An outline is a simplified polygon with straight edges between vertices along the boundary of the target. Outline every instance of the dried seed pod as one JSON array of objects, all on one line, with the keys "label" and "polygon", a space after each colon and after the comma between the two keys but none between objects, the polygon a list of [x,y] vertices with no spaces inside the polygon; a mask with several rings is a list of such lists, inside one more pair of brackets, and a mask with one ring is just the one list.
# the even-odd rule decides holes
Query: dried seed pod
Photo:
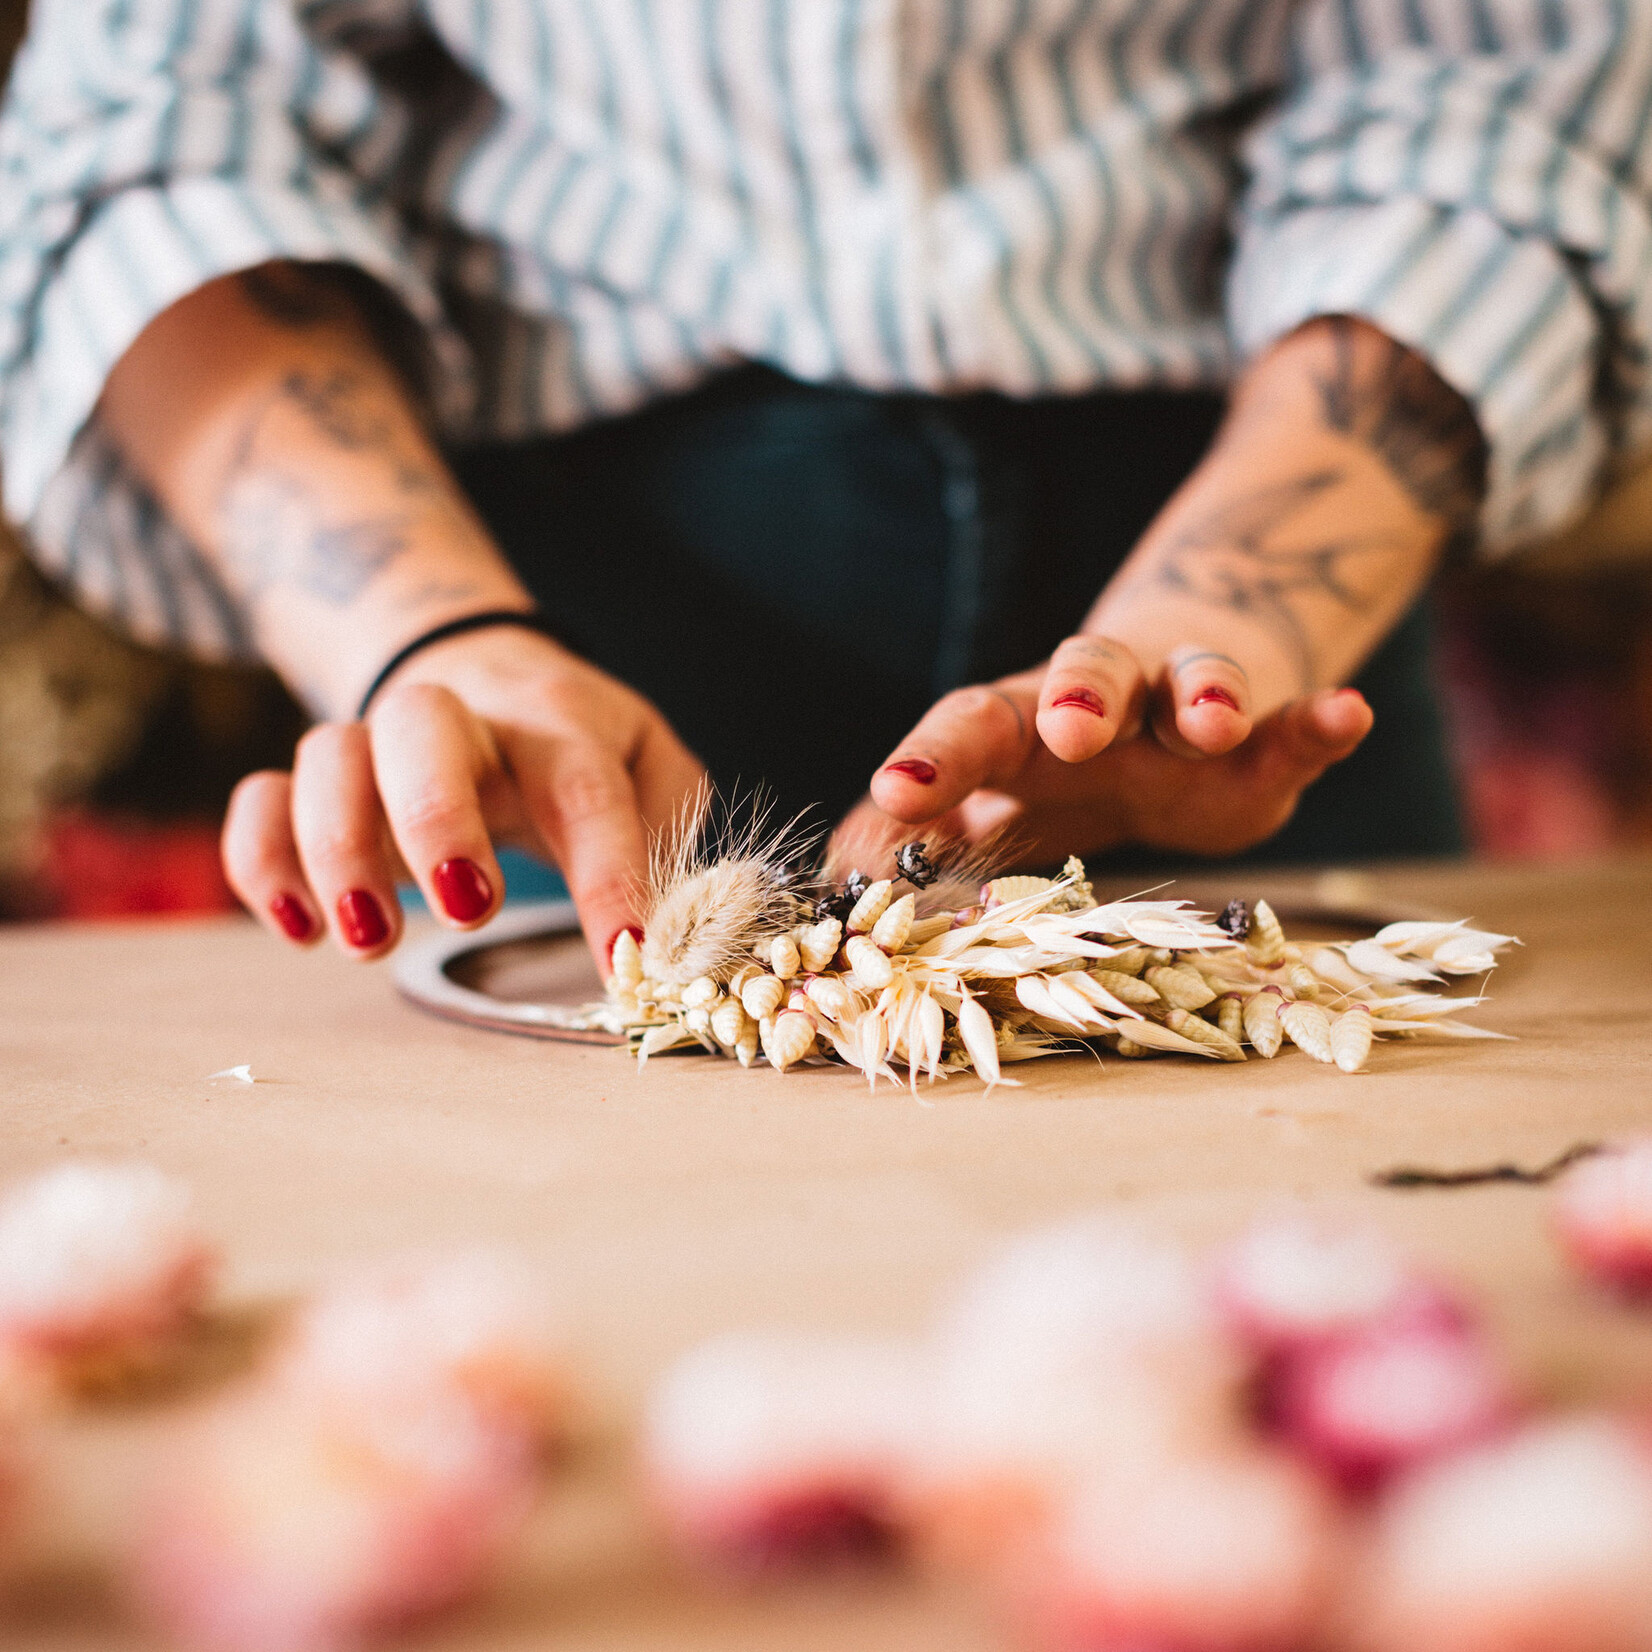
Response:
[{"label": "dried seed pod", "polygon": [[708,1008],[715,1003],[721,995],[721,988],[710,977],[701,976],[684,987],[681,997],[681,1002],[685,1010]]},{"label": "dried seed pod", "polygon": [[843,925],[837,917],[828,917],[805,928],[798,943],[798,947],[801,969],[812,974],[828,969],[842,941]]},{"label": "dried seed pod", "polygon": [[1244,1001],[1240,995],[1232,993],[1222,996],[1218,1002],[1218,1027],[1236,1043],[1241,1043],[1245,1035],[1243,1017]]},{"label": "dried seed pod", "polygon": [[772,1066],[782,1072],[807,1056],[814,1047],[816,1034],[813,1020],[806,1013],[788,1008],[772,1020],[761,1023],[760,1032],[763,1051]]},{"label": "dried seed pod", "polygon": [[782,980],[789,980],[797,974],[800,966],[799,946],[790,934],[775,936],[769,945],[768,954],[771,970],[776,977]]},{"label": "dried seed pod", "polygon": [[764,973],[751,978],[745,985],[740,996],[745,1011],[754,1020],[759,1022],[773,1015],[785,998],[787,988],[785,983],[776,976]]},{"label": "dried seed pod", "polygon": [[1334,1062],[1344,1073],[1358,1072],[1365,1064],[1372,1046],[1373,1034],[1372,1016],[1364,1005],[1356,1005],[1335,1018],[1331,1026],[1331,1049]]},{"label": "dried seed pod", "polygon": [[851,935],[867,933],[873,928],[890,904],[893,886],[892,880],[880,880],[869,885],[859,897],[846,922],[846,931]]},{"label": "dried seed pod", "polygon": [[1333,1061],[1330,1020],[1323,1008],[1312,1002],[1294,1001],[1285,1003],[1278,1013],[1280,1021],[1291,1040],[1314,1059],[1328,1064]]},{"label": "dried seed pod", "polygon": [[961,1002],[955,1016],[960,1038],[977,1074],[987,1083],[989,1090],[1002,1081],[995,1027],[988,1012],[966,988],[961,991]]},{"label": "dried seed pod", "polygon": [[861,987],[877,992],[891,983],[894,972],[889,956],[866,935],[851,935],[844,948],[855,980]]},{"label": "dried seed pod", "polygon": [[640,945],[632,930],[624,929],[615,938],[611,953],[611,974],[613,980],[621,990],[634,990],[642,980],[643,971]]},{"label": "dried seed pod", "polygon": [[870,939],[888,953],[898,952],[906,943],[914,922],[916,911],[916,895],[909,893],[890,904],[870,931]]},{"label": "dried seed pod", "polygon": [[735,1044],[734,1053],[741,1066],[747,1068],[753,1064],[759,1052],[760,1042],[760,1031],[759,1024],[748,1017],[744,1028]]},{"label": "dried seed pod", "polygon": [[1147,967],[1144,979],[1154,988],[1165,1003],[1184,1010],[1199,1010],[1215,1001],[1217,995],[1197,971],[1181,966],[1164,965]]},{"label": "dried seed pod", "polygon": [[709,1010],[701,1005],[686,1011],[683,1017],[683,1024],[687,1031],[701,1038],[711,1037],[711,1018]]},{"label": "dried seed pod", "polygon": [[711,1012],[710,1025],[712,1035],[724,1049],[734,1050],[750,1024],[750,1020],[739,998],[729,997],[719,1002]]},{"label": "dried seed pod", "polygon": [[1251,916],[1249,906],[1244,900],[1235,898],[1228,903],[1217,921],[1218,926],[1239,942],[1245,941],[1251,926]]},{"label": "dried seed pod", "polygon": [[1165,1025],[1182,1036],[1210,1048],[1226,1061],[1244,1061],[1246,1057],[1239,1043],[1225,1032],[1190,1011],[1174,1007],[1165,1015]]},{"label": "dried seed pod", "polygon": [[1129,1059],[1144,1059],[1148,1054],[1147,1049],[1122,1034],[1113,1042],[1114,1051],[1120,1056]]},{"label": "dried seed pod", "polygon": [[1243,1004],[1243,1021],[1246,1037],[1261,1056],[1271,1059],[1276,1055],[1283,1041],[1284,1031],[1280,1018],[1281,996],[1276,990],[1270,988],[1249,997]]},{"label": "dried seed pod", "polygon": [[1088,972],[1101,986],[1121,1002],[1140,1008],[1157,1004],[1161,1001],[1159,994],[1155,988],[1135,975],[1109,968],[1096,968]]},{"label": "dried seed pod", "polygon": [[1285,955],[1285,939],[1279,921],[1266,900],[1258,900],[1252,911],[1250,929],[1245,941],[1245,947],[1251,962],[1264,967],[1272,967],[1282,962]]},{"label": "dried seed pod", "polygon": [[855,1012],[857,1001],[852,990],[840,977],[833,975],[814,976],[807,982],[805,990],[810,1003],[827,1019],[836,1022]]},{"label": "dried seed pod", "polygon": [[756,979],[766,973],[762,965],[754,961],[748,960],[740,965],[730,977],[726,985],[726,990],[731,997],[739,998],[750,981]]},{"label": "dried seed pod", "polygon": [[981,890],[982,903],[988,908],[1009,903],[1054,887],[1053,879],[1038,876],[1022,875],[1001,877],[986,883]]},{"label": "dried seed pod", "polygon": [[1123,949],[1106,960],[1106,968],[1121,974],[1139,977],[1149,961],[1149,949],[1139,945]]},{"label": "dried seed pod", "polygon": [[895,859],[896,867],[902,877],[919,889],[927,888],[940,878],[940,870],[924,853],[926,842],[919,841],[904,845],[897,853]]},{"label": "dried seed pod", "polygon": [[1312,1001],[1318,999],[1323,985],[1312,969],[1303,963],[1296,963],[1289,967],[1287,979],[1291,990],[1298,999]]}]

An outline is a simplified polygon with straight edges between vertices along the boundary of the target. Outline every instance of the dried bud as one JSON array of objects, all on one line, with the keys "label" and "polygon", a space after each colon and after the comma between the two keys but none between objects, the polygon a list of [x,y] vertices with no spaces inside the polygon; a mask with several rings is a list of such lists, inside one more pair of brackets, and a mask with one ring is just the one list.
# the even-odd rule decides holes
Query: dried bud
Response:
[{"label": "dried bud", "polygon": [[920,841],[905,845],[896,853],[895,862],[898,873],[917,888],[926,888],[938,880],[941,872],[924,853],[926,842]]},{"label": "dried bud", "polygon": [[1234,899],[1229,902],[1221,915],[1217,918],[1217,925],[1237,941],[1243,941],[1248,935],[1251,925],[1251,916],[1248,904],[1243,899]]}]

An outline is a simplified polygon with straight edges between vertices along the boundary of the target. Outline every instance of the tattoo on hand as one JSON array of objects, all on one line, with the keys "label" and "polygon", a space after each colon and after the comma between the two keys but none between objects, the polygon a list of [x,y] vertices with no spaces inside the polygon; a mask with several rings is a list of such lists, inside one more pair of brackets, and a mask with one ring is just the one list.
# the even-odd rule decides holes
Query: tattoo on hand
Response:
[{"label": "tattoo on hand", "polygon": [[1332,360],[1317,378],[1323,416],[1328,427],[1363,443],[1373,451],[1420,509],[1444,521],[1454,543],[1471,535],[1487,489],[1488,447],[1471,407],[1420,355],[1344,316],[1328,320]]},{"label": "tattoo on hand", "polygon": [[1260,487],[1221,504],[1181,526],[1139,575],[1170,591],[1267,627],[1294,656],[1303,693],[1319,686],[1321,672],[1313,643],[1314,633],[1301,610],[1311,602],[1328,601],[1350,616],[1366,612],[1374,598],[1359,575],[1367,561],[1405,549],[1398,533],[1351,531],[1328,537],[1322,532],[1292,537],[1292,522],[1348,478],[1333,467]]}]

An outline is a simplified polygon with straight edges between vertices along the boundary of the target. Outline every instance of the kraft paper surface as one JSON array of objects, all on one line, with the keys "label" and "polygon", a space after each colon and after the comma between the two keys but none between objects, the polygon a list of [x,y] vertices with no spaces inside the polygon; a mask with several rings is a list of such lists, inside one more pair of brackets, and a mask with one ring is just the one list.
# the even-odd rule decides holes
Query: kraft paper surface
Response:
[{"label": "kraft paper surface", "polygon": [[[1652,1327],[1578,1287],[1546,1236],[1546,1192],[1509,1185],[1444,1192],[1378,1190],[1367,1178],[1394,1165],[1540,1164],[1575,1142],[1652,1131],[1652,859],[1551,870],[1430,866],[1364,874],[1381,902],[1420,905],[1522,937],[1475,1018],[1517,1042],[1378,1045],[1367,1073],[1350,1078],[1293,1053],[1240,1066],[1075,1055],[1015,1068],[1025,1087],[986,1094],[972,1078],[909,1094],[824,1066],[779,1075],[697,1056],[659,1058],[642,1073],[617,1050],[516,1038],[437,1021],[398,998],[384,970],[285,949],[242,920],[0,931],[0,1187],[68,1155],[142,1157],[189,1180],[228,1256],[225,1302],[251,1326],[342,1262],[394,1249],[486,1240],[520,1247],[567,1306],[591,1400],[590,1434],[517,1565],[487,1602],[409,1643],[433,1651],[842,1652],[986,1652],[997,1640],[967,1604],[900,1579],[841,1581],[721,1595],[677,1574],[649,1532],[621,1442],[646,1385],[677,1352],[716,1330],[762,1324],[908,1333],[1000,1235],[1101,1205],[1195,1245],[1216,1241],[1282,1200],[1380,1224],[1481,1300],[1518,1370],[1540,1393],[1586,1400],[1652,1393]],[[185,1401],[162,1398],[83,1414],[54,1429],[45,1453],[63,1490],[31,1539],[28,1577],[0,1612],[0,1644],[17,1652],[103,1652],[143,1646],[100,1581],[151,1453]],[[245,1062],[258,1083],[208,1078]]]}]

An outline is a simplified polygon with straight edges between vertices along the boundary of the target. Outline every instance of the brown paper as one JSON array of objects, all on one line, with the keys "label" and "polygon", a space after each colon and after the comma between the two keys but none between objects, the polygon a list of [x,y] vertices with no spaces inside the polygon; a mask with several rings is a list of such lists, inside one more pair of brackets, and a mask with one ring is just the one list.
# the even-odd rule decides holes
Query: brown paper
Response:
[{"label": "brown paper", "polygon": [[[1606,1304],[1572,1281],[1544,1231],[1548,1193],[1516,1186],[1400,1193],[1372,1188],[1366,1178],[1386,1166],[1540,1163],[1576,1141],[1652,1131],[1652,860],[1570,869],[1406,869],[1375,875],[1374,890],[1522,937],[1475,1018],[1519,1042],[1379,1045],[1367,1073],[1350,1078],[1293,1053],[1241,1066],[1074,1056],[1015,1068],[1026,1088],[986,1094],[969,1078],[910,1095],[825,1067],[779,1075],[698,1056],[658,1058],[641,1074],[620,1052],[477,1032],[423,1016],[396,997],[384,970],[284,949],[245,922],[13,930],[0,935],[0,1042],[5,1080],[0,1186],[68,1155],[140,1156],[190,1180],[230,1256],[227,1296],[243,1304],[311,1288],[336,1262],[403,1246],[492,1239],[521,1247],[569,1307],[600,1419],[623,1425],[652,1375],[696,1338],[735,1325],[786,1323],[856,1331],[914,1331],[945,1288],[1009,1230],[1103,1205],[1197,1245],[1215,1241],[1282,1199],[1377,1222],[1483,1302],[1518,1368],[1538,1391],[1592,1399],[1652,1392],[1652,1322]],[[963,1607],[899,1580],[720,1597],[677,1577],[655,1550],[614,1444],[592,1447],[495,1599],[416,1643],[455,1652],[639,1649],[972,1651],[997,1644]],[[116,1607],[71,1569],[76,1556],[106,1551],[168,1413],[152,1407],[71,1422],[50,1445],[70,1489],[36,1544],[59,1569],[0,1612],[0,1645],[61,1652],[136,1646]],[[207,1077],[244,1062],[258,1083]]]}]

